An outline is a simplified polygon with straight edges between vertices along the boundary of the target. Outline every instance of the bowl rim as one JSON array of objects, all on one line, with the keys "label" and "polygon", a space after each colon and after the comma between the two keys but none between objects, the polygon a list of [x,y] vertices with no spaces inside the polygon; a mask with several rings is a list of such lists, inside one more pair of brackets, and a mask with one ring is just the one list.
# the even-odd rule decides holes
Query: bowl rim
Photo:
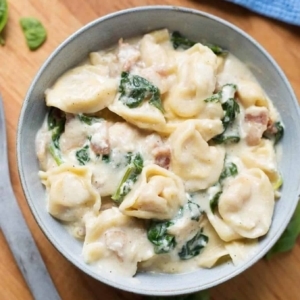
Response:
[{"label": "bowl rim", "polygon": [[[43,224],[43,221],[38,212],[35,208],[30,197],[29,189],[26,182],[26,176],[23,171],[22,166],[21,151],[21,146],[20,142],[21,138],[22,125],[24,121],[26,108],[32,93],[39,78],[51,62],[67,44],[89,29],[106,20],[116,18],[121,15],[134,13],[141,11],[157,10],[178,11],[185,13],[192,14],[207,18],[226,26],[243,36],[253,44],[269,61],[273,66],[287,89],[292,98],[298,114],[300,117],[300,110],[296,96],[285,74],[271,55],[252,37],[247,33],[235,25],[223,19],[212,14],[197,9],[179,6],[165,5],[145,5],[116,11],[102,16],[88,23],[77,30],[68,37],[56,47],[44,62],[34,77],[25,96],[21,109],[17,128],[16,145],[17,167],[22,189],[27,203],[35,219],[41,230],[54,247],[69,261],[80,270],[99,281],[115,288],[138,294],[160,296],[169,296],[186,294],[208,289],[227,281],[243,272],[263,257],[267,252],[275,243],[284,231],[290,220],[296,208],[298,201],[292,203],[291,208],[282,225],[283,225],[266,244],[264,249],[254,256],[253,256],[241,267],[237,267],[234,271],[215,281],[202,286],[191,286],[178,290],[173,290],[166,289],[163,291],[158,291],[155,289],[149,290],[137,285],[131,287],[116,282],[104,277],[99,278],[99,275],[93,271],[88,269],[83,270],[78,262],[61,247],[55,240],[53,236]],[[297,195],[300,195],[300,185],[297,190]],[[184,275],[182,273],[174,275]]]}]

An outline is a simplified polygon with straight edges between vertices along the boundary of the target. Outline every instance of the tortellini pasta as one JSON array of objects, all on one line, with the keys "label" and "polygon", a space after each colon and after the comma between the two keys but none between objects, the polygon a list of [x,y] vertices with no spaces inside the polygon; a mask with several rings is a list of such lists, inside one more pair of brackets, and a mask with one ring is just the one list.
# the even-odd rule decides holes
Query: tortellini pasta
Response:
[{"label": "tortellini pasta", "polygon": [[203,100],[211,96],[215,88],[216,80],[217,58],[208,48],[200,44],[197,44],[185,52],[177,58],[178,64],[178,69],[177,82],[167,97],[166,102],[166,109],[171,111],[176,117],[187,118],[191,118],[200,114],[205,108],[206,104]]},{"label": "tortellini pasta", "polygon": [[96,215],[99,213],[101,202],[100,196],[92,185],[91,182],[92,172],[86,167],[76,167],[68,164],[64,164],[54,168],[46,172],[40,172],[40,177],[47,189],[48,193],[48,203],[47,205],[49,213],[60,220],[69,222],[81,219],[85,213],[92,211]]},{"label": "tortellini pasta", "polygon": [[130,123],[135,125],[140,128],[145,129],[160,131],[165,127],[166,121],[163,114],[158,109],[146,102],[139,107],[133,110],[125,105],[120,101],[118,97],[116,97],[113,103],[109,105],[109,109],[113,112],[119,115],[123,118]]},{"label": "tortellini pasta", "polygon": [[274,153],[273,143],[270,141],[265,139],[260,141],[260,143],[256,146],[247,148],[241,155],[241,158],[244,164],[249,168],[258,168],[265,172],[272,184],[276,185],[280,179],[280,175],[278,171],[275,152]]},{"label": "tortellini pasta", "polygon": [[252,81],[246,80],[239,80],[238,85],[238,95],[241,102],[245,107],[248,107],[252,105],[269,107],[268,106],[268,102],[264,93],[260,86],[256,83]]},{"label": "tortellini pasta", "polygon": [[139,38],[124,40],[121,36],[117,45],[108,49],[90,53],[89,59],[61,76],[45,93],[46,104],[51,108],[36,138],[36,152],[42,171],[38,174],[46,188],[46,204],[50,215],[62,222],[71,235],[83,242],[82,259],[100,271],[130,277],[139,272],[178,273],[187,272],[201,268],[211,268],[227,260],[237,265],[253,257],[260,238],[267,233],[271,225],[275,203],[273,198],[281,196],[279,189],[283,181],[278,168],[276,146],[285,130],[279,115],[272,103],[245,65],[221,47],[188,39],[177,32],[161,29],[146,34]]},{"label": "tortellini pasta", "polygon": [[124,214],[144,219],[159,219],[161,220],[170,219],[174,217],[181,205],[185,204],[186,198],[183,183],[179,177],[163,168],[156,165],[149,165],[144,168],[139,180],[132,191],[126,196],[119,208]]},{"label": "tortellini pasta", "polygon": [[207,141],[217,134],[222,132],[223,126],[220,121],[203,120],[188,120],[179,125],[172,135],[170,137],[170,141],[172,152],[172,156],[171,167],[173,172],[181,177],[185,182],[186,191],[195,191],[201,189],[205,189],[217,182],[222,170],[225,153],[224,148],[217,146],[209,146]]},{"label": "tortellini pasta", "polygon": [[117,80],[109,77],[107,68],[86,65],[88,66],[81,66],[71,70],[64,74],[54,85],[54,86],[46,91],[46,105],[56,107],[66,112],[75,114],[80,113],[94,113],[108,106],[113,100],[117,91]]},{"label": "tortellini pasta", "polygon": [[268,178],[263,171],[257,168],[252,168],[240,174],[226,186],[219,200],[219,212],[224,221],[236,232],[242,236],[248,238],[256,238],[265,235],[268,231],[271,224],[274,206],[274,192],[271,184]]},{"label": "tortellini pasta", "polygon": [[89,220],[86,225],[86,236],[83,248],[83,257],[87,263],[92,263],[101,262],[100,267],[104,271],[125,276],[132,276],[136,273],[137,267],[137,263],[151,258],[154,254],[149,242],[146,236],[143,223],[139,220],[122,214],[117,208],[110,208],[100,213],[98,217]]}]

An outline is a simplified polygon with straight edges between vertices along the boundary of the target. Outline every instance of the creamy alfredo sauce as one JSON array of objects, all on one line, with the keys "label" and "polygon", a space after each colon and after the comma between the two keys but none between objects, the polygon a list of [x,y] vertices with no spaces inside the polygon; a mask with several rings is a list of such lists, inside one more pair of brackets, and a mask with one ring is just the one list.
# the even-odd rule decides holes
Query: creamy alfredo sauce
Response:
[{"label": "creamy alfredo sauce", "polygon": [[245,65],[233,56],[197,43],[180,44],[177,33],[172,35],[165,29],[147,34],[140,38],[125,42],[121,39],[116,47],[105,51],[91,53],[88,61],[62,75],[53,86],[45,92],[46,104],[51,107],[43,125],[36,138],[36,152],[41,166],[40,177],[47,190],[47,208],[50,214],[62,222],[73,236],[83,241],[83,258],[88,263],[98,265],[100,270],[132,277],[137,271],[168,272],[172,273],[187,272],[200,267],[211,268],[222,258],[232,259],[234,264],[247,259],[255,249],[257,239],[268,232],[272,219],[275,194],[282,182],[278,169],[274,147],[283,132],[278,113]]}]

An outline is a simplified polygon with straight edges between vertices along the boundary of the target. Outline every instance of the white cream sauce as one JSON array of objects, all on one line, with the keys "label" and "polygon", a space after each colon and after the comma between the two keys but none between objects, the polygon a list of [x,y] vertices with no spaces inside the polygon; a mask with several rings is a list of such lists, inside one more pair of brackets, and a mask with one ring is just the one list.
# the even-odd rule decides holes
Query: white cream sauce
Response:
[{"label": "white cream sauce", "polygon": [[[60,150],[53,152],[53,131],[49,130],[46,119],[36,138],[36,151],[42,171],[41,178],[47,189],[49,212],[62,221],[67,216],[74,221],[63,222],[73,236],[84,241],[83,254],[86,263],[96,263],[101,270],[133,277],[136,271],[151,272],[176,273],[189,272],[200,267],[213,267],[221,257],[230,257],[236,265],[253,255],[259,233],[267,231],[273,211],[274,194],[269,184],[276,185],[280,176],[277,167],[278,160],[272,143],[262,138],[255,128],[267,128],[263,114],[267,111],[269,122],[278,121],[280,116],[247,67],[231,54],[217,57],[211,50],[199,43],[187,50],[173,50],[168,30],[160,30],[125,42],[121,40],[116,47],[93,53],[78,67],[63,75],[46,93],[46,102],[67,112],[64,130],[59,140]],[[143,77],[160,90],[163,112],[145,100],[137,108],[130,108],[121,101],[119,87],[122,71]],[[166,214],[171,220],[164,232],[176,241],[168,253],[155,254],[155,246],[147,238],[147,230],[152,222],[163,221]],[[228,127],[225,135],[240,136],[239,143],[215,145],[211,138],[222,133],[224,112],[222,107],[229,98],[235,98],[239,106],[239,111],[233,124]],[[73,199],[79,198],[71,188],[67,191],[60,189],[60,179],[65,177],[65,164],[76,171],[76,180],[89,188],[89,192],[96,200],[80,204]],[[185,249],[196,247],[191,241],[200,233],[208,238],[199,239],[199,245],[204,248],[189,259],[182,259]],[[138,169],[133,161],[138,153],[143,158],[143,171],[121,183],[125,176]],[[245,217],[243,202],[250,209],[257,208],[265,222]],[[259,205],[259,201],[251,202],[254,198],[262,197],[260,177],[268,188],[264,190],[264,198],[268,200],[265,208]],[[235,164],[237,172],[221,180],[222,167]],[[234,195],[239,201],[229,198],[244,179],[248,192]],[[221,101],[204,102],[204,100],[222,90]],[[260,174],[255,177],[257,185],[253,187],[246,174]],[[219,204],[215,202],[216,212],[212,211],[212,201],[219,192]],[[118,193],[126,192],[119,210]],[[235,222],[240,218],[246,223],[242,227]],[[162,247],[168,247],[168,240],[162,240]],[[54,200],[54,195],[66,195]],[[175,208],[175,217],[169,212]],[[123,100],[130,101],[128,94]],[[223,208],[219,212],[218,205]]]}]

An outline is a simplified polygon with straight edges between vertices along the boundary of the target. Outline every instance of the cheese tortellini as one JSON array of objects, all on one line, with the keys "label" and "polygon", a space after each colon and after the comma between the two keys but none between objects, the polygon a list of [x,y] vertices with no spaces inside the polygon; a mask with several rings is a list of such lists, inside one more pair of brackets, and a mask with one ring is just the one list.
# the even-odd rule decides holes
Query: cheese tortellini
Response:
[{"label": "cheese tortellini", "polygon": [[47,189],[48,193],[48,209],[49,213],[60,220],[68,222],[77,220],[83,217],[85,213],[92,211],[96,216],[99,212],[101,201],[100,195],[96,191],[91,182],[92,172],[86,167],[77,167],[65,164],[54,168],[46,172],[40,172],[40,177]]},{"label": "cheese tortellini", "polygon": [[173,172],[181,177],[185,182],[186,191],[195,191],[201,189],[205,189],[217,182],[222,170],[225,153],[224,148],[217,146],[211,146],[206,142],[214,136],[222,132],[223,126],[220,121],[206,120],[188,120],[179,125],[172,135],[170,137],[170,141],[172,152],[171,168]]},{"label": "cheese tortellini", "polygon": [[224,221],[236,232],[240,235],[247,238],[256,238],[266,234],[268,232],[272,218],[274,206],[274,193],[273,188],[268,178],[261,169],[253,168],[243,172],[230,182],[225,188],[219,200],[219,212]]},{"label": "cheese tortellini", "polygon": [[46,91],[46,105],[56,107],[66,112],[75,114],[80,113],[94,113],[108,106],[113,100],[117,91],[117,82],[115,79],[108,77],[108,71],[106,68],[93,66],[81,66],[69,71],[60,78],[54,85],[54,86]]},{"label": "cheese tortellini", "polygon": [[144,168],[139,180],[136,184],[134,189],[125,197],[119,208],[124,214],[144,219],[161,219],[159,220],[171,219],[174,217],[178,210],[185,202],[185,193],[183,184],[181,179],[173,173],[163,168],[156,165],[149,165]]},{"label": "cheese tortellini", "polygon": [[98,217],[89,220],[86,225],[86,236],[83,248],[83,257],[87,263],[100,262],[101,269],[124,276],[132,276],[136,273],[137,267],[137,263],[148,259],[152,257],[154,253],[146,236],[144,226],[142,222],[135,218],[132,218],[123,214],[116,208],[110,208],[100,213]]},{"label": "cheese tortellini", "polygon": [[235,265],[243,263],[255,255],[256,246],[272,225],[275,197],[280,198],[280,186],[284,183],[278,167],[276,146],[284,132],[284,127],[273,104],[245,65],[227,51],[216,45],[189,40],[178,32],[171,32],[167,29],[160,29],[129,40],[120,39],[117,46],[91,53],[83,63],[62,75],[45,93],[46,105],[50,107],[48,114],[36,138],[36,154],[41,166],[40,178],[46,189],[46,205],[50,215],[61,221],[68,231],[83,243],[82,260],[102,272],[131,277],[138,272],[177,273],[187,272],[200,268],[211,268],[227,259]]}]

